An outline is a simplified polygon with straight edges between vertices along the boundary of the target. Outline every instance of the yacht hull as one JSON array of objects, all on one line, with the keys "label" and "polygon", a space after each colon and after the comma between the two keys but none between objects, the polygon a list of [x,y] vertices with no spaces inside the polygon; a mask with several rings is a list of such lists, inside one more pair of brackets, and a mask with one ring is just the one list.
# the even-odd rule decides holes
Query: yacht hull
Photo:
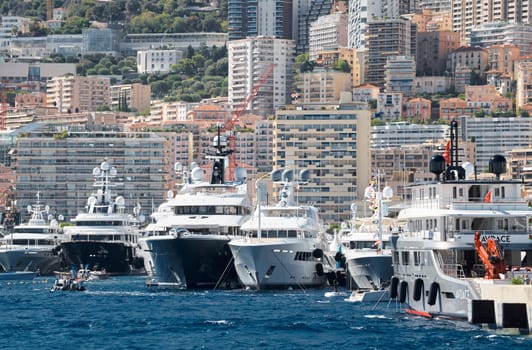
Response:
[{"label": "yacht hull", "polygon": [[105,269],[109,274],[118,275],[122,275],[138,273],[143,269],[142,259],[136,258],[134,247],[126,245],[122,243],[114,242],[96,242],[74,241],[72,242],[64,242],[60,244],[62,261],[64,268],[70,268],[74,265],[77,269],[82,266],[88,265],[90,269],[97,269],[101,270]]},{"label": "yacht hull", "polygon": [[383,288],[389,285],[394,272],[393,267],[391,254],[383,254],[372,253],[368,254],[357,254],[354,256],[347,255],[347,268],[350,275],[356,285],[356,288],[360,289],[373,290]]},{"label": "yacht hull", "polygon": [[230,238],[225,236],[197,235],[191,234],[180,237],[172,236],[162,236],[146,239],[150,255],[149,264],[154,265],[148,267],[153,271],[148,286],[157,286],[165,288],[199,289],[227,289],[239,287],[238,278],[234,269],[231,253],[228,244]]},{"label": "yacht hull", "polygon": [[[323,287],[327,284],[327,278],[323,270],[323,264],[321,259],[315,258],[313,254],[317,247],[315,242],[302,240],[267,242],[258,242],[242,240],[229,242],[235,261],[235,266],[239,279],[245,287],[259,290],[272,289]],[[321,269],[316,266],[321,264]]]},{"label": "yacht hull", "polygon": [[40,275],[52,275],[54,271],[60,268],[60,257],[50,249],[41,250],[33,249],[16,249],[0,250],[0,264],[4,271],[38,271]]}]

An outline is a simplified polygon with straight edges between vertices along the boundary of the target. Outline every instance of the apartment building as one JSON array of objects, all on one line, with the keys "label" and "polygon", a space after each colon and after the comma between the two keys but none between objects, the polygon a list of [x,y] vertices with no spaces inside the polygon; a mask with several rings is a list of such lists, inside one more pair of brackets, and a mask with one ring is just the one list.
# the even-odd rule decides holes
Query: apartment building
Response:
[{"label": "apartment building", "polygon": [[399,92],[382,92],[378,94],[377,101],[377,110],[375,116],[383,121],[398,121],[402,117],[403,113],[403,94]]},{"label": "apartment building", "polygon": [[403,97],[412,97],[414,94],[414,84],[416,72],[416,63],[413,56],[388,56],[384,67],[385,71],[385,84],[384,91],[388,93],[397,92],[402,93]]},{"label": "apartment building", "polygon": [[449,53],[459,48],[459,34],[449,31],[434,31],[430,32],[417,32],[416,67],[416,76],[422,76],[426,75],[431,76],[441,76],[445,75],[447,67],[447,60]]},{"label": "apartment building", "polygon": [[317,103],[338,102],[343,92],[351,92],[352,88],[350,73],[346,73],[338,71],[315,68],[312,72],[301,73],[297,82],[296,81],[299,93],[297,97],[297,103]]},{"label": "apartment building", "polygon": [[473,28],[479,26],[484,23],[495,22],[522,23],[527,23],[531,24],[532,8],[532,4],[531,0],[474,0],[470,1],[456,0],[451,0],[453,31],[460,33],[461,43],[465,45],[470,43],[470,33]]},{"label": "apartment building", "polygon": [[471,29],[470,36],[470,46],[486,48],[497,45],[514,45],[518,47],[522,55],[530,55],[532,48],[530,44],[532,41],[532,23],[518,23],[494,22],[492,23],[484,23]]},{"label": "apartment building", "polygon": [[74,76],[68,75],[64,76],[54,77],[48,80],[46,89],[47,95],[47,107],[57,107],[59,113],[76,113],[86,111],[95,111],[101,106],[105,106],[110,107],[111,103],[110,86],[110,78]]},{"label": "apartment building", "polygon": [[415,56],[416,52],[416,26],[407,19],[400,18],[396,19],[377,20],[368,22],[368,29],[366,33],[366,44],[368,49],[367,58],[367,64],[365,67],[365,82],[373,84],[382,87],[385,81],[385,66],[388,56]]},{"label": "apartment building", "polygon": [[176,64],[183,56],[183,51],[179,50],[164,50],[139,50],[137,53],[137,69],[138,73],[143,74],[154,74],[165,73],[170,72],[172,65]]},{"label": "apartment building", "polygon": [[403,113],[404,117],[408,120],[416,119],[423,122],[430,121],[431,117],[431,101],[428,99],[418,97],[416,98],[412,98],[407,100],[404,104],[403,109]]},{"label": "apartment building", "polygon": [[[229,104],[232,110],[247,110],[262,116],[273,115],[276,109],[284,106],[290,103],[294,68],[294,44],[293,40],[279,39],[271,37],[252,37],[252,38],[228,41],[228,57],[229,63],[228,80],[228,90]],[[252,102],[247,98],[252,96]]]},{"label": "apartment building", "polygon": [[532,109],[532,62],[523,61],[517,63],[516,66],[515,76],[517,81],[516,88],[516,106],[517,110],[522,109],[528,110]]},{"label": "apartment building", "polygon": [[341,47],[334,50],[317,51],[315,60],[317,64],[325,68],[330,68],[338,61],[342,60],[348,63],[352,80],[352,86],[360,86],[364,79],[364,66],[366,58],[365,55],[365,50],[359,50],[345,47]]},{"label": "apartment building", "polygon": [[429,142],[432,143],[438,143],[448,138],[450,134],[450,127],[446,124],[413,124],[409,122],[389,122],[384,125],[371,127],[371,150],[382,149],[397,148],[409,145],[417,145]]},{"label": "apartment building", "polygon": [[87,199],[94,189],[92,169],[99,166],[101,162],[106,161],[117,168],[118,174],[117,180],[121,185],[115,189],[116,193],[124,197],[126,201],[126,206],[130,211],[138,202],[141,206],[141,211],[147,218],[152,210],[152,203],[161,204],[169,179],[170,169],[174,164],[169,164],[167,155],[170,151],[165,138],[154,133],[119,132],[115,131],[103,132],[70,131],[64,128],[43,127],[43,128],[18,136],[16,147],[17,157],[16,161],[17,175],[16,183],[17,193],[17,203],[19,207],[25,207],[33,202],[37,192],[41,192],[41,200],[51,207],[54,212],[70,219],[85,208]]},{"label": "apartment building", "polygon": [[150,109],[151,97],[151,89],[150,85],[144,85],[140,83],[135,83],[133,84],[127,84],[110,86],[110,106],[112,110],[125,111],[144,111]]},{"label": "apartment building", "polygon": [[341,47],[347,47],[347,13],[334,13],[327,15],[318,17],[316,21],[312,22],[309,29],[309,59],[312,61],[316,61],[318,52],[337,49]]},{"label": "apartment building", "polygon": [[474,164],[476,165],[480,172],[485,172],[488,167],[490,158],[496,154],[501,154],[506,156],[511,151],[515,149],[528,148],[532,143],[532,118],[479,118],[462,116],[457,119],[459,123],[459,136],[462,141],[474,141],[476,145],[476,156]]},{"label": "apartment building", "polygon": [[370,112],[366,110],[343,109],[341,104],[339,108],[309,109],[302,108],[293,110],[277,110],[273,127],[273,138],[274,142],[273,157],[274,169],[289,168],[298,172],[303,169],[309,169],[311,176],[309,184],[299,188],[297,198],[300,203],[311,203],[319,207],[322,220],[328,224],[339,223],[350,218],[350,207],[351,203],[363,201],[364,190],[369,182],[371,173],[369,141],[370,129]]}]

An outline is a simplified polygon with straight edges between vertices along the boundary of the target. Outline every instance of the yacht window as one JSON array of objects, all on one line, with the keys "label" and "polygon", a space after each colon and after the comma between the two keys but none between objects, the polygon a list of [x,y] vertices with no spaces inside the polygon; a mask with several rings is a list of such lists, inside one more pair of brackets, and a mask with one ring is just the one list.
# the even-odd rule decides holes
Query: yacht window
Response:
[{"label": "yacht window", "polygon": [[462,230],[467,230],[468,228],[469,220],[462,220]]},{"label": "yacht window", "polygon": [[409,260],[409,252],[407,251],[403,251],[401,255],[402,255],[401,260],[402,258],[402,265],[410,265]]},{"label": "yacht window", "polygon": [[392,262],[393,264],[398,265],[399,263],[399,252],[397,251],[393,251],[392,258],[393,261]]},{"label": "yacht window", "polygon": [[460,219],[456,219],[455,222],[455,231],[460,231]]},{"label": "yacht window", "polygon": [[415,251],[414,253],[413,251],[414,259],[414,265],[417,266],[421,265],[421,252],[417,251]]},{"label": "yacht window", "polygon": [[501,196],[499,197],[504,198],[505,198],[505,187],[503,187],[505,186],[501,187]]},{"label": "yacht window", "polygon": [[463,188],[460,188],[458,193],[459,197],[463,198],[462,197],[464,196],[464,192]]},{"label": "yacht window", "polygon": [[453,187],[453,198],[456,199],[457,197],[457,188],[455,187]]},{"label": "yacht window", "polygon": [[494,191],[494,196],[497,197],[501,197],[500,194],[500,190],[499,188],[495,188]]}]

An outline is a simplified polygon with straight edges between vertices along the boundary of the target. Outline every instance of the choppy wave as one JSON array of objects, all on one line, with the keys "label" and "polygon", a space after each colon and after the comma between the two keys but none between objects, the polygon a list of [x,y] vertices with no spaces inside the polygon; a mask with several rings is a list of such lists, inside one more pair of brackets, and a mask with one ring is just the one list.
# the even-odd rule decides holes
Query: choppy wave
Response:
[{"label": "choppy wave", "polygon": [[32,284],[0,284],[0,349],[55,349],[59,348],[100,349],[275,349],[390,349],[397,348],[482,350],[494,348],[532,349],[532,337],[509,335],[462,324],[407,316],[384,303],[377,304],[349,303],[340,298],[324,298],[324,290],[258,292],[234,290],[228,291],[153,291],[145,287],[143,276],[119,277],[88,284],[86,292],[49,292],[53,280],[38,279]]}]

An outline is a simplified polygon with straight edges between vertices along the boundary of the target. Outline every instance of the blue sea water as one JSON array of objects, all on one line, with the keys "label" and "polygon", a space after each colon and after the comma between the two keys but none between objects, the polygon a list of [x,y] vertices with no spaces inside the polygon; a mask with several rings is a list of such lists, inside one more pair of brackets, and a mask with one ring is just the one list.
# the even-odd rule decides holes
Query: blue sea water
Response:
[{"label": "blue sea water", "polygon": [[430,320],[406,315],[392,303],[348,303],[345,296],[325,297],[326,290],[260,292],[239,290],[227,291],[154,291],[144,287],[144,276],[116,277],[103,281],[88,282],[85,292],[49,292],[54,278],[40,277],[28,283],[0,281],[0,349],[398,349],[465,349],[469,350],[504,349],[532,349],[532,336],[510,335],[491,330],[483,330],[471,325],[440,320]]}]

